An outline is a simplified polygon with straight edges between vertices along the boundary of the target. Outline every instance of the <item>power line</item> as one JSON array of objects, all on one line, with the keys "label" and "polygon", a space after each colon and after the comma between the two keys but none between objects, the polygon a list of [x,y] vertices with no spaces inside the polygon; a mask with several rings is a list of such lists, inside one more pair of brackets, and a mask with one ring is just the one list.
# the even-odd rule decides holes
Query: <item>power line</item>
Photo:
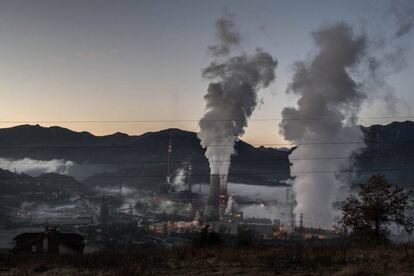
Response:
[{"label": "power line", "polygon": [[[168,143],[164,144],[154,145],[38,145],[16,146],[0,146],[0,149],[21,149],[42,148],[67,148],[71,149],[76,148],[86,149],[95,148],[99,149],[112,148],[126,149],[143,148],[164,148],[168,147]],[[254,147],[269,146],[297,146],[320,145],[340,145],[363,144],[367,145],[374,144],[413,144],[414,141],[347,141],[327,141],[323,142],[309,142],[293,144],[289,143],[276,143],[254,144],[247,144]],[[203,147],[198,144],[172,144],[173,148],[192,147]],[[208,146],[210,147],[224,147],[237,146],[236,142],[235,144],[214,144]]]},{"label": "power line", "polygon": [[[51,176],[49,175],[36,177],[32,177],[28,175],[22,175],[16,176],[19,178],[26,178],[33,179],[31,178],[50,179],[60,179],[64,176],[67,176],[75,178],[163,178],[166,176],[161,174],[153,175],[135,175],[125,174],[121,175],[117,174],[113,175],[103,174],[105,175],[90,175],[92,176],[85,175],[55,175]],[[308,171],[292,171],[289,173],[294,175],[300,174],[326,174],[353,173],[351,174],[358,173],[367,172],[374,173],[372,172],[379,173],[389,171],[410,171],[414,170],[414,167],[408,167],[406,168],[390,168],[363,170],[354,169],[340,170],[330,170]],[[229,173],[228,176],[254,176],[272,175],[282,174],[284,175],[290,172],[288,170],[282,171],[278,171],[258,173]],[[206,174],[193,174],[192,177],[197,177],[210,176],[210,173]],[[15,175],[13,176],[0,176],[0,179],[4,179],[11,178],[16,179]]]},{"label": "power line", "polygon": [[[31,120],[11,121],[0,121],[0,124],[44,124],[65,123],[69,123],[73,124],[80,123],[162,123],[185,122],[199,122],[201,119],[161,119],[157,120],[43,120],[35,121]],[[248,119],[248,121],[309,121],[321,121],[325,120],[329,121],[334,120],[338,120],[338,118],[332,117],[320,117],[298,118],[284,118],[276,117],[274,118],[256,118]],[[371,120],[394,119],[413,119],[414,117],[412,114],[407,116],[374,116],[358,117],[359,120]],[[244,121],[247,119],[237,118],[232,119],[203,119],[203,121],[215,121],[219,122],[232,121]]]},{"label": "power line", "polygon": [[[304,158],[290,158],[285,161],[301,161],[324,160],[361,160],[384,159],[409,159],[414,158],[414,155],[408,155],[406,156],[381,156],[369,157],[361,158],[363,157],[356,158],[348,156],[349,157],[326,157]],[[219,160],[209,161],[206,157],[206,159],[195,160],[193,159],[190,163],[205,163],[209,162],[218,163],[224,163],[229,162],[233,163],[250,162],[275,162],[282,161],[279,159],[239,159],[223,160]],[[159,161],[151,161],[129,162],[94,162],[74,163],[74,165],[119,165],[150,164],[163,164],[169,162],[165,160],[161,160]],[[28,164],[63,165],[66,163],[58,162],[54,162],[42,160],[37,161],[19,162],[12,161],[0,162],[0,164],[6,164],[10,165],[15,164],[21,165]],[[170,163],[185,163],[191,161],[185,160],[176,160],[178,161],[171,160]],[[64,160],[67,162],[71,162],[71,160]]]}]

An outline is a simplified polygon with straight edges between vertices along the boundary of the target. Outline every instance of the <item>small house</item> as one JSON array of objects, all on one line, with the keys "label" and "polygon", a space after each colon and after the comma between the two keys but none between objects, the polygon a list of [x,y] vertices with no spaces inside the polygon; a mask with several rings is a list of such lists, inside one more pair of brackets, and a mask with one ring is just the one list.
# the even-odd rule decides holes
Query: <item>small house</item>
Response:
[{"label": "small house", "polygon": [[75,233],[63,233],[54,229],[56,228],[50,229],[46,228],[45,232],[37,233],[23,233],[18,235],[13,239],[15,242],[15,246],[12,250],[13,253],[36,254],[81,254],[83,251],[85,245],[83,236]]}]

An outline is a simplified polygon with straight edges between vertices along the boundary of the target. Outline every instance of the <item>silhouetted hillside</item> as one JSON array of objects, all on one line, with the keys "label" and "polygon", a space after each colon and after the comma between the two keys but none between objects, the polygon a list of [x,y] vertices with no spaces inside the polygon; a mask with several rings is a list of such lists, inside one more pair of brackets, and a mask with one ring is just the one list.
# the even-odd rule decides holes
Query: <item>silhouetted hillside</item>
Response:
[{"label": "silhouetted hillside", "polygon": [[[0,157],[18,159],[28,157],[39,160],[63,159],[72,161],[81,166],[75,166],[70,173],[75,176],[89,176],[84,182],[93,185],[111,185],[121,179],[125,183],[138,187],[153,187],[164,181],[167,174],[168,146],[171,142],[172,150],[170,157],[170,170],[172,174],[178,169],[191,161],[193,172],[193,180],[208,182],[209,166],[203,150],[195,133],[176,129],[169,129],[156,132],[149,132],[139,136],[130,136],[126,134],[118,133],[106,136],[95,136],[87,132],[76,132],[60,127],[52,127],[48,128],[37,125],[23,125],[11,128],[0,129]],[[280,181],[289,178],[289,171],[288,152],[262,148],[256,148],[240,140],[236,145],[237,155],[233,157],[230,172],[230,181],[264,185],[279,185]],[[92,177],[89,172],[93,172]]]},{"label": "silhouetted hillside", "polygon": [[[81,180],[90,187],[97,185],[116,185],[119,181],[137,187],[150,187],[155,189],[164,181],[167,174],[168,146],[171,142],[172,150],[170,157],[170,169],[172,176],[180,168],[191,162],[193,171],[193,182],[208,182],[209,167],[199,140],[194,132],[185,131],[177,129],[168,129],[156,132],[149,132],[139,136],[132,136],[121,133],[104,136],[96,136],[86,132],[77,132],[59,127],[42,127],[38,125],[22,125],[16,127],[0,129],[0,157],[4,158],[19,159],[27,157],[39,160],[64,159],[74,161],[76,165],[68,169],[71,175]],[[365,135],[366,148],[356,155],[357,181],[361,181],[368,176],[374,173],[386,174],[395,183],[411,186],[414,179],[413,169],[414,153],[414,122],[395,122],[385,126],[377,125],[362,128]],[[280,185],[282,180],[288,179],[290,174],[288,157],[291,151],[262,147],[256,148],[240,140],[236,145],[237,155],[232,157],[229,180],[233,182],[239,182],[260,185]]]},{"label": "silhouetted hillside", "polygon": [[0,189],[9,195],[15,194],[28,196],[28,197],[54,193],[56,198],[59,197],[70,197],[74,192],[87,191],[87,188],[82,183],[70,176],[53,173],[43,174],[37,177],[33,177],[23,173],[15,173],[5,170],[0,169]]},{"label": "silhouetted hillside", "polygon": [[357,167],[359,171],[359,175],[364,179],[374,173],[384,174],[392,181],[398,184],[406,186],[414,187],[414,122],[408,121],[403,122],[396,122],[386,125],[375,125],[368,127],[362,127],[365,137],[366,147],[357,157]]}]

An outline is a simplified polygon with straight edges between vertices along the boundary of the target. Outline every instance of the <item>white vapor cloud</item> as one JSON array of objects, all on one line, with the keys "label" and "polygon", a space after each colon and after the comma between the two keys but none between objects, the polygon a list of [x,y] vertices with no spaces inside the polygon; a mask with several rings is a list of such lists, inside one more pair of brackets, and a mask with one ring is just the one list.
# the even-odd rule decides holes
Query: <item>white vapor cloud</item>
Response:
[{"label": "white vapor cloud", "polygon": [[1,169],[19,173],[25,173],[32,176],[38,176],[45,173],[52,173],[67,174],[70,168],[76,164],[72,161],[61,159],[41,160],[37,160],[26,157],[27,158],[13,160],[13,159],[4,158],[0,158],[0,167]]}]

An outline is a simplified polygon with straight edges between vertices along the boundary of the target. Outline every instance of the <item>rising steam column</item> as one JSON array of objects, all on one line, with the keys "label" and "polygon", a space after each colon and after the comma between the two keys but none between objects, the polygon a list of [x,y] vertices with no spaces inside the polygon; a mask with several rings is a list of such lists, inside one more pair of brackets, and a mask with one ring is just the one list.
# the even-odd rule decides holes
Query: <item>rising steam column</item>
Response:
[{"label": "rising steam column", "polygon": [[267,52],[258,48],[254,53],[249,54],[243,53],[239,55],[241,36],[230,17],[224,17],[217,20],[216,25],[216,43],[208,47],[212,57],[211,63],[202,71],[203,78],[210,81],[205,97],[206,105],[205,115],[199,121],[200,131],[198,135],[202,147],[206,149],[205,154],[210,164],[210,189],[207,207],[205,211],[206,220],[218,219],[220,215],[220,194],[223,210],[227,199],[227,193],[224,180],[221,194],[220,189],[220,176],[224,175],[225,181],[229,172],[231,157],[235,152],[235,143],[245,132],[245,128],[248,124],[248,120],[252,114],[258,102],[258,90],[268,87],[275,78],[275,69],[278,61]]}]

